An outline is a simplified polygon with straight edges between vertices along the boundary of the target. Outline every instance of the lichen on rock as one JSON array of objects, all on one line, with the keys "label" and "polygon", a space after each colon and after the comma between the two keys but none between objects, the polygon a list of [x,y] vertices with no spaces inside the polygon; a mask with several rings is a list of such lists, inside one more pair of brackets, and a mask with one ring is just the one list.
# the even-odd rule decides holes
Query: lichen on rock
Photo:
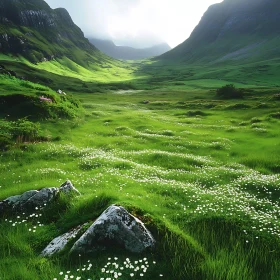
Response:
[{"label": "lichen on rock", "polygon": [[120,246],[133,253],[141,253],[147,249],[155,247],[155,240],[151,234],[140,220],[127,212],[127,210],[120,206],[113,205],[106,209],[101,215],[73,246],[71,250],[72,253],[91,253],[99,250],[103,250],[110,245],[115,245]]},{"label": "lichen on rock", "polygon": [[0,213],[11,212],[34,210],[35,207],[42,208],[47,204],[51,202],[60,194],[64,194],[69,195],[71,194],[80,195],[80,193],[69,180],[64,183],[58,188],[54,187],[50,188],[44,188],[40,190],[31,190],[24,193],[20,195],[12,196],[0,202]]}]

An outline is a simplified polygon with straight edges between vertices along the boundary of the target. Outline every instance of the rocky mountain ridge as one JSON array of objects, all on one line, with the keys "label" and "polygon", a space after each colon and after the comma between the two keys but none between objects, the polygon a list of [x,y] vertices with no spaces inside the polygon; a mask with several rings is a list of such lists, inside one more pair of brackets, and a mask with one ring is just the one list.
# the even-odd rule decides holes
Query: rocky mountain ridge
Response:
[{"label": "rocky mountain ridge", "polygon": [[5,54],[22,55],[33,62],[47,60],[56,56],[65,55],[72,56],[72,50],[78,48],[91,53],[98,51],[90,44],[79,27],[75,25],[67,11],[62,8],[52,10],[44,0],[0,0],[0,51]]}]

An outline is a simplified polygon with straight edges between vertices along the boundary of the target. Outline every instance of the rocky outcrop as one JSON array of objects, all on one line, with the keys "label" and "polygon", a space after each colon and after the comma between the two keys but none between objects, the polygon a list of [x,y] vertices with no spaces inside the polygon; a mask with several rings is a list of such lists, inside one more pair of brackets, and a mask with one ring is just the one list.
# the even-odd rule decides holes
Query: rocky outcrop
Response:
[{"label": "rocky outcrop", "polygon": [[27,211],[32,210],[36,208],[41,208],[51,202],[60,194],[64,194],[68,195],[71,194],[80,195],[79,191],[75,188],[69,180],[68,180],[58,188],[52,187],[54,188],[46,188],[39,190],[31,190],[24,193],[23,194],[10,197],[0,202],[0,214],[3,214],[9,212]]},{"label": "rocky outcrop", "polygon": [[71,250],[72,253],[77,253],[86,254],[106,249],[106,247],[114,245],[120,246],[133,253],[140,253],[149,248],[153,248],[155,244],[155,240],[151,234],[146,228],[144,224],[137,218],[128,213],[127,210],[120,206],[113,205],[106,209],[101,215],[73,246]]},{"label": "rocky outcrop", "polygon": [[23,10],[25,11],[21,11],[19,15],[20,23],[21,25],[26,26],[36,27],[38,28],[45,27],[43,28],[51,27],[55,27],[56,25],[54,17],[50,15],[50,14],[43,10],[35,11],[37,10]]},{"label": "rocky outcrop", "polygon": [[54,28],[63,23],[69,26],[75,26],[69,14],[65,9],[61,8],[56,9],[52,10],[45,1],[41,0],[1,0],[0,7],[0,22],[5,23],[9,23],[22,26],[38,28],[40,29],[45,28]]},{"label": "rocky outcrop", "polygon": [[35,62],[44,61],[44,58],[50,58],[54,56],[58,57],[68,54],[71,56],[71,48],[79,48],[92,53],[96,50],[88,41],[79,27],[75,25],[67,11],[62,8],[52,10],[44,0],[0,0],[0,52],[9,54],[22,55]]},{"label": "rocky outcrop", "polygon": [[5,66],[1,65],[0,66],[0,74],[3,74],[11,76],[17,77],[17,75],[15,71],[6,69]]}]

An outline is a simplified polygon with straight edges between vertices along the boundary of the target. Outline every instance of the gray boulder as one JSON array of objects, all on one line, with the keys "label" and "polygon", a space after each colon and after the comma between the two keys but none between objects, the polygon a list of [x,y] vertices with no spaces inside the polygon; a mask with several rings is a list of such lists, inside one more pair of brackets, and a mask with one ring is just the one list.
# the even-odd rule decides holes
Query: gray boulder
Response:
[{"label": "gray boulder", "polygon": [[91,253],[100,250],[104,250],[110,244],[117,245],[123,247],[130,252],[136,253],[140,253],[149,248],[153,248],[155,244],[155,240],[151,234],[146,228],[144,224],[137,218],[128,213],[127,210],[120,206],[112,205],[106,210],[100,216],[72,247],[71,252],[76,253]]},{"label": "gray boulder", "polygon": [[6,199],[0,202],[0,214],[11,210],[16,212],[17,211],[21,211],[34,210],[34,208],[41,208],[52,201],[57,197],[59,193],[68,194],[66,195],[75,194],[80,194],[78,190],[74,187],[70,181],[67,181],[58,188],[52,187],[54,188],[46,188],[39,190],[34,190],[28,191],[20,195],[13,196]]},{"label": "gray boulder", "polygon": [[81,230],[84,225],[82,225],[52,240],[44,250],[42,251],[41,256],[45,257],[49,257],[63,250],[68,243],[73,239],[76,238],[77,235]]},{"label": "gray boulder", "polygon": [[[20,203],[24,204],[25,203],[32,197],[38,193],[40,192],[36,190],[30,190],[32,191],[28,191],[23,194],[18,198],[18,202],[15,203]],[[8,198],[7,200],[9,200]]]},{"label": "gray boulder", "polygon": [[[34,191],[34,195],[29,198],[24,204],[22,202],[21,205],[23,208],[25,205],[29,207],[42,207],[50,202],[56,197],[59,192],[59,189],[57,188],[45,188],[35,193]],[[23,195],[25,195],[24,193]]]},{"label": "gray boulder", "polygon": [[66,194],[75,194],[80,195],[80,193],[73,185],[70,180],[68,180],[59,187],[59,192]]},{"label": "gray boulder", "polygon": [[5,206],[4,202],[0,202],[0,215],[3,211],[4,213]]},{"label": "gray boulder", "polygon": [[28,202],[29,199],[36,195],[40,191],[33,190],[25,192],[21,195],[18,195],[10,197],[3,201],[3,203],[5,203],[14,208],[23,206],[24,205]]}]

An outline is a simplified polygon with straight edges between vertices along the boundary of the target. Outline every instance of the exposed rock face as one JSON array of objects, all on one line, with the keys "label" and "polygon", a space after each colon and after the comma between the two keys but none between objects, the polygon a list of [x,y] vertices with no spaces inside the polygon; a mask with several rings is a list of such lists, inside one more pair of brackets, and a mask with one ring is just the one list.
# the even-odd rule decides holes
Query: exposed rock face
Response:
[{"label": "exposed rock face", "polygon": [[47,3],[42,0],[1,0],[0,7],[0,22],[5,23],[10,23],[18,25],[39,28],[52,28],[56,27],[60,24],[63,23],[71,26],[75,26],[68,12],[64,9],[60,8],[53,10],[49,7]]},{"label": "exposed rock face", "polygon": [[264,58],[270,58],[279,57],[280,51],[279,45],[280,15],[280,0],[225,0],[221,3],[212,5],[208,9],[195,29],[187,40],[180,45],[169,52],[163,55],[163,58],[177,58],[189,62],[203,61],[203,62],[219,60],[239,60],[250,59],[258,56]]},{"label": "exposed rock face", "polygon": [[56,198],[59,193],[68,194],[80,194],[78,190],[74,187],[70,181],[67,181],[58,188],[46,188],[39,190],[41,191],[35,190],[28,191],[20,195],[10,197],[1,202],[0,203],[0,213],[6,212],[10,210],[14,211],[18,211],[25,210],[23,211],[33,210],[37,207],[39,208],[44,206]]},{"label": "exposed rock face", "polygon": [[19,15],[20,23],[20,24],[25,26],[40,27],[55,27],[56,25],[53,17],[50,16],[46,11],[40,10],[39,11],[33,10],[23,10],[25,11],[21,11]]},{"label": "exposed rock face", "polygon": [[[71,55],[70,48],[79,48],[91,52],[97,51],[88,41],[80,29],[75,25],[67,11],[62,8],[52,10],[44,0],[0,0],[0,52],[6,53],[19,54],[40,62],[45,57],[48,61],[54,56],[60,56],[68,54]],[[49,48],[45,46],[49,44]]]},{"label": "exposed rock face", "polygon": [[121,206],[112,205],[106,210],[100,216],[72,247],[71,252],[76,253],[82,253],[82,254],[95,252],[95,251],[104,249],[111,244],[120,246],[131,252],[140,253],[149,248],[155,247],[155,240],[151,234],[140,220],[130,214]]},{"label": "exposed rock face", "polygon": [[46,248],[42,251],[41,255],[44,257],[49,257],[53,255],[62,251],[69,242],[71,240],[74,238],[76,238],[76,236],[81,230],[83,226],[83,225],[80,226],[52,240]]},{"label": "exposed rock face", "polygon": [[0,74],[5,74],[11,76],[17,77],[17,76],[16,72],[11,70],[7,70],[3,65],[0,65]]}]

